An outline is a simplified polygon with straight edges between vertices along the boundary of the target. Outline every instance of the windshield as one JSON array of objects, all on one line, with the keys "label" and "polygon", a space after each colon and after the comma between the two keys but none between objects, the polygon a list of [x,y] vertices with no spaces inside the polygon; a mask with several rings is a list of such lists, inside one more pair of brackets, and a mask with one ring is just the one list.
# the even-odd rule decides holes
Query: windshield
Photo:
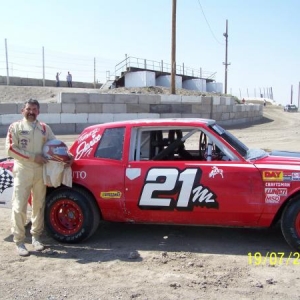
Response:
[{"label": "windshield", "polygon": [[210,127],[216,132],[216,133],[238,151],[240,155],[241,155],[247,160],[253,160],[261,158],[267,156],[268,154],[267,152],[261,149],[250,149],[233,135],[231,133],[220,126],[216,124],[215,124]]}]

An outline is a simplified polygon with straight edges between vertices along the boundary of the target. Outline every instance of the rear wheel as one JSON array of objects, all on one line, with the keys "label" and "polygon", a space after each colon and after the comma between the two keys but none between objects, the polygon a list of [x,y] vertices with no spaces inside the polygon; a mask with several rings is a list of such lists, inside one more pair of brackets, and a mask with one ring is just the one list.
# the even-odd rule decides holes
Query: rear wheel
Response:
[{"label": "rear wheel", "polygon": [[45,222],[46,228],[50,235],[59,242],[72,243],[76,243],[84,240],[90,237],[95,232],[99,225],[100,219],[100,213],[95,201],[91,195],[85,191],[68,187],[57,189],[47,196],[45,214]]},{"label": "rear wheel", "polygon": [[290,246],[294,248],[298,251],[300,250],[300,198],[298,197],[299,198],[293,200],[288,204],[283,213],[281,223],[281,227],[283,235]]}]

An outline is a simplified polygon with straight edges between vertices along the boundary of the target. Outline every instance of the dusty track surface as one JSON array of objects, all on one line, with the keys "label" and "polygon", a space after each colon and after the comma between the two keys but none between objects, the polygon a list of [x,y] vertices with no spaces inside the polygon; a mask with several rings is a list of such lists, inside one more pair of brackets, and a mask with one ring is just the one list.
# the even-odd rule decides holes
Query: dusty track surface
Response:
[{"label": "dusty track surface", "polygon": [[[299,299],[300,277],[300,257],[288,260],[289,253],[294,254],[283,238],[279,228],[263,229],[202,228],[198,227],[115,224],[108,223],[101,225],[95,235],[89,240],[83,243],[74,245],[59,244],[45,234],[43,238],[48,248],[41,253],[32,251],[30,257],[22,258],[16,255],[10,232],[10,210],[1,209],[0,214],[0,292],[0,299],[221,299]],[[278,149],[300,151],[300,113],[283,113],[282,108],[267,106],[264,110],[264,118],[261,123],[240,128],[230,128],[230,131],[251,148]],[[249,260],[250,254],[258,253],[264,257],[272,251],[273,259],[263,259],[259,265],[255,265],[253,260]],[[58,136],[63,140],[70,144],[76,136]],[[4,157],[3,146],[4,139],[0,139],[0,157]],[[284,257],[281,261],[279,253],[283,253]],[[30,243],[29,235],[26,242]],[[29,243],[28,248],[32,249]]]}]

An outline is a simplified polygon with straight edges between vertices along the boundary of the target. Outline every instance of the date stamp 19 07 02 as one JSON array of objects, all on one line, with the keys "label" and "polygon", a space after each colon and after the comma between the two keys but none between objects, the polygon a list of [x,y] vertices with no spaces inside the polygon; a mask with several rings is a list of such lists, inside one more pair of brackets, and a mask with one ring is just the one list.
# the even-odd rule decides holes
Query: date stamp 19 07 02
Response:
[{"label": "date stamp 19 07 02", "polygon": [[253,253],[249,252],[248,255],[248,264],[256,266],[263,265],[261,266],[268,265],[274,266],[279,265],[299,265],[300,267],[300,253],[298,252],[291,252],[287,253],[283,252],[267,252],[264,256],[261,252],[257,252]]}]

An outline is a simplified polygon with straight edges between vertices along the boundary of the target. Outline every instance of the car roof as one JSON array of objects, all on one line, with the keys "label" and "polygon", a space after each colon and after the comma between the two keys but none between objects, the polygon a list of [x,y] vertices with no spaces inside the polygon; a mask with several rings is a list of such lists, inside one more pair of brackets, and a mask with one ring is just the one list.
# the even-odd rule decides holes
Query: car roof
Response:
[{"label": "car roof", "polygon": [[103,123],[95,125],[88,127],[90,129],[103,126],[108,127],[121,127],[130,126],[134,127],[139,126],[186,126],[209,125],[212,125],[216,123],[216,121],[212,119],[196,118],[160,118],[155,119],[137,119],[120,121]]}]

